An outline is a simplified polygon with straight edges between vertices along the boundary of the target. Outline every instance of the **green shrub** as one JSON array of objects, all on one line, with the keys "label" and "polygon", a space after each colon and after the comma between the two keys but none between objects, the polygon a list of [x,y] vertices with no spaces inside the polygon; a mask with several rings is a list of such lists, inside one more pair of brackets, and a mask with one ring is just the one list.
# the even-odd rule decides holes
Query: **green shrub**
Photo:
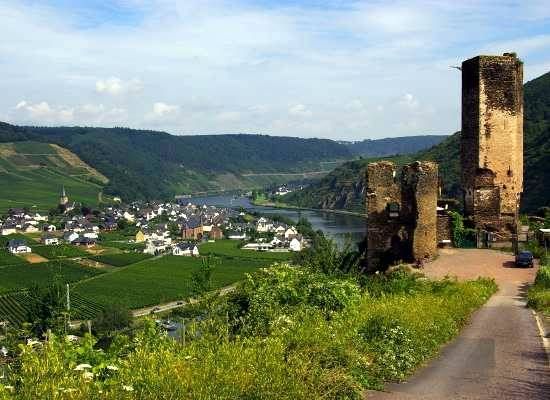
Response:
[{"label": "green shrub", "polygon": [[535,280],[535,285],[539,286],[546,289],[550,289],[550,265],[544,265],[539,268]]}]

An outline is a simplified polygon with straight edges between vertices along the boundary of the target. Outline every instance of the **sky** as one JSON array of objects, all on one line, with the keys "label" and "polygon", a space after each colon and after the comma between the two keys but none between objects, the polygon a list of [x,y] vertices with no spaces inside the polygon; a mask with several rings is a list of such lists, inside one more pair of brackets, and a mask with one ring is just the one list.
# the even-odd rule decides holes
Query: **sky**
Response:
[{"label": "sky", "polygon": [[426,134],[451,134],[460,128],[460,71],[450,68],[475,55],[514,52],[524,61],[526,82],[550,70],[550,6],[547,0],[520,1],[504,0],[495,1],[443,0],[424,1],[286,0],[89,0],[0,0],[0,120],[16,124],[56,126],[125,126],[133,128],[161,130],[180,135],[201,134],[245,133],[355,140]]}]

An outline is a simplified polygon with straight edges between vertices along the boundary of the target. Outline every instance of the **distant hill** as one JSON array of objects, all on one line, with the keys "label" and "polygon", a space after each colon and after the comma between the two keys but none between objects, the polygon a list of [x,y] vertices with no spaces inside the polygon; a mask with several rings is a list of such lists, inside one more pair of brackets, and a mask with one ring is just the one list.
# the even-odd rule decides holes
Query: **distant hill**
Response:
[{"label": "distant hill", "polygon": [[222,135],[176,136],[161,132],[114,128],[61,127],[57,128],[35,127],[21,127],[0,122],[0,142],[31,141],[56,144],[69,150],[109,179],[104,189],[105,193],[121,196],[124,200],[167,198],[177,194],[230,189],[248,188],[287,179],[282,173],[301,173],[307,171],[318,171],[323,169],[322,162],[349,159],[353,156],[346,146],[324,139],[307,139],[258,135]]},{"label": "distant hill", "polygon": [[[522,200],[522,210],[531,212],[542,206],[550,206],[550,72],[529,82],[524,85],[524,192]],[[301,191],[285,196],[284,202],[299,206],[317,208],[337,208],[360,212],[364,212],[364,177],[367,164],[379,158],[344,163],[320,181]],[[433,160],[439,163],[440,175],[443,180],[445,194],[455,197],[460,196],[460,132],[457,132],[431,148],[408,156],[390,158],[397,162],[408,162],[414,160]]]},{"label": "distant hill", "polygon": [[107,178],[84,162],[77,156],[71,152],[57,145],[51,144],[26,141],[11,143],[0,143],[0,187],[2,187],[0,198],[0,212],[12,207],[35,206],[37,210],[47,210],[56,205],[63,185],[65,186],[71,200],[88,204],[97,204],[100,193],[109,182]]},{"label": "distant hill", "polygon": [[365,157],[382,157],[394,155],[399,155],[415,153],[422,150],[427,149],[444,141],[449,135],[426,135],[422,136],[413,136],[378,139],[367,139],[362,141],[350,142],[343,142],[348,148],[352,154]]}]

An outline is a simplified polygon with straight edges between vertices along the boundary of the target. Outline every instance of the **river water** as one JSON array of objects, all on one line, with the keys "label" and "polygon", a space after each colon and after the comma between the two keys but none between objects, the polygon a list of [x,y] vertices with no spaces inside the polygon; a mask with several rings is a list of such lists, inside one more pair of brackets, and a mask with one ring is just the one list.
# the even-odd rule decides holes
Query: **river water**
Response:
[{"label": "river water", "polygon": [[211,205],[220,207],[239,208],[241,207],[249,211],[254,211],[266,215],[280,215],[296,221],[301,217],[307,218],[310,222],[315,230],[322,230],[326,236],[334,240],[339,246],[343,246],[347,241],[358,242],[364,238],[366,229],[366,218],[355,215],[343,214],[314,210],[304,210],[277,208],[253,205],[247,197],[237,197],[227,196],[194,197],[189,199],[189,202],[199,205]]}]

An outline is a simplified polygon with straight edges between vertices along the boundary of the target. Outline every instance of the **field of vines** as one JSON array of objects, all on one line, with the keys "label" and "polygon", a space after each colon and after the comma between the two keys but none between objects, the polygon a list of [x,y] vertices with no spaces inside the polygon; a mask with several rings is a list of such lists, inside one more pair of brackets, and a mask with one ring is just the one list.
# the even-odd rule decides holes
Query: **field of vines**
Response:
[{"label": "field of vines", "polygon": [[[27,292],[23,291],[0,296],[0,321],[7,321],[13,326],[17,326],[26,321],[30,307],[29,305],[32,300]],[[76,320],[80,320],[93,319],[101,310],[101,306],[77,294],[71,294],[71,319]]]}]

